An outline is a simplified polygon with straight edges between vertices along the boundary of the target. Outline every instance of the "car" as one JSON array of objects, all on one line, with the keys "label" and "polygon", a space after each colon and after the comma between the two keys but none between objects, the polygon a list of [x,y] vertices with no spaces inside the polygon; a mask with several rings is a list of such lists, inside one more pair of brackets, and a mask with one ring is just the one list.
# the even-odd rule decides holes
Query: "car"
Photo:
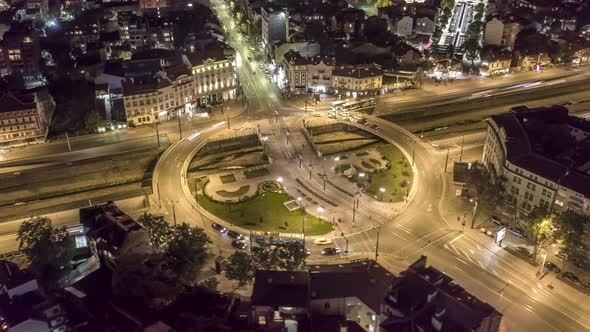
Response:
[{"label": "car", "polygon": [[564,252],[563,251],[559,251],[555,253],[555,256],[562,260],[566,260],[568,259],[568,255]]},{"label": "car", "polygon": [[227,228],[223,226],[216,223],[212,223],[211,227],[221,233],[225,233],[227,232]]},{"label": "car", "polygon": [[590,291],[590,282],[583,282],[582,285],[582,287],[586,288],[585,289]]},{"label": "car", "polygon": [[340,253],[341,251],[341,249],[340,248],[336,248],[328,247],[330,248],[325,248],[321,251],[322,255],[335,255]]},{"label": "car", "polygon": [[366,125],[368,124],[367,120],[363,118],[360,119],[356,122],[360,124]]},{"label": "car", "polygon": [[268,243],[267,238],[259,235],[254,237],[254,242],[260,245],[267,245]]},{"label": "car", "polygon": [[499,226],[503,226],[503,224],[500,218],[496,216],[492,215],[490,218],[491,222]]},{"label": "car", "polygon": [[549,261],[546,261],[544,265],[546,268],[554,272],[559,273],[561,272],[561,269],[555,264]]},{"label": "car", "polygon": [[332,244],[333,240],[331,239],[325,238],[323,237],[319,237],[314,240],[314,244],[319,245],[327,245]]},{"label": "car", "polygon": [[381,130],[380,129],[380,127],[378,125],[374,124],[370,126],[371,128],[377,131]]},{"label": "car", "polygon": [[511,227],[507,230],[511,233],[517,236],[517,237],[521,237],[521,238],[525,236],[525,234],[523,230],[519,228],[513,227]]},{"label": "car", "polygon": [[232,241],[231,245],[236,248],[240,249],[244,249],[248,246],[247,245],[244,241],[237,240],[233,240],[235,241]]},{"label": "car", "polygon": [[240,240],[244,239],[244,235],[232,230],[228,230],[227,235],[232,238],[234,238],[238,240]]},{"label": "car", "polygon": [[562,275],[563,278],[566,279],[567,279],[575,283],[578,283],[580,281],[578,277],[574,274],[570,272],[564,272]]},{"label": "car", "polygon": [[271,240],[271,244],[278,245],[283,245],[287,243],[287,240],[285,238],[277,237],[272,237]]},{"label": "car", "polygon": [[524,255],[532,259],[533,255],[528,248],[519,246],[518,248],[517,246],[517,251],[518,251]]}]

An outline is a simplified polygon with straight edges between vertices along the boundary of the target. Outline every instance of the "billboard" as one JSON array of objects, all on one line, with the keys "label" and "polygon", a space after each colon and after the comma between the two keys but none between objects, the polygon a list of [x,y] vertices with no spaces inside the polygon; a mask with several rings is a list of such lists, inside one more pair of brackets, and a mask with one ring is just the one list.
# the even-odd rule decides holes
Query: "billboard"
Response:
[{"label": "billboard", "polygon": [[496,232],[495,241],[496,243],[500,243],[505,237],[507,229],[508,228],[504,227],[502,228]]}]

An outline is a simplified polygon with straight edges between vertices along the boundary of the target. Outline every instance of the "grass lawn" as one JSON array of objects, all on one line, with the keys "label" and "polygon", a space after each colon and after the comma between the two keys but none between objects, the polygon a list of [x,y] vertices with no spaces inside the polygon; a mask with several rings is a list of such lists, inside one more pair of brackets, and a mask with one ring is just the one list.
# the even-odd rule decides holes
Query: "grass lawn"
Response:
[{"label": "grass lawn", "polygon": [[[383,197],[385,201],[393,200],[394,201],[399,201],[405,199],[406,193],[411,188],[412,182],[411,166],[400,150],[391,144],[383,143],[374,145],[378,151],[382,153],[386,159],[390,160],[391,166],[389,170],[375,174],[370,174],[371,180],[370,184],[365,180],[365,191],[373,196],[380,196],[379,189],[382,186],[386,191]],[[406,184],[406,186],[402,186],[402,182]]]},{"label": "grass lawn", "polygon": [[374,139],[368,138],[370,139],[365,139],[342,141],[338,142],[326,143],[316,143],[316,147],[321,151],[323,155],[332,155],[337,154],[356,149],[361,148],[369,144],[378,142],[378,139]]},{"label": "grass lawn", "polygon": [[244,195],[249,190],[250,186],[248,185],[243,185],[245,186],[241,186],[237,191],[230,192],[230,191],[223,190],[217,191],[217,195],[218,194],[223,197],[228,198],[238,197]]},{"label": "grass lawn", "polygon": [[368,160],[373,164],[377,166],[381,166],[381,162],[379,160],[371,158],[371,159]]},{"label": "grass lawn", "polygon": [[220,180],[221,180],[223,184],[231,183],[236,182],[236,179],[234,175],[233,174],[230,174],[226,175],[220,176]]},{"label": "grass lawn", "polygon": [[208,181],[208,177],[206,176],[202,176],[197,178],[188,179],[187,184],[192,194],[194,195],[195,191],[195,183],[197,187],[197,190],[201,190],[207,182]]},{"label": "grass lawn", "polygon": [[364,167],[369,170],[375,169],[375,167],[371,164],[365,161],[363,161],[362,160],[361,165]]},{"label": "grass lawn", "polygon": [[[282,204],[290,199],[287,195],[279,193],[268,192],[246,202],[232,205],[229,211],[224,204],[211,201],[202,195],[199,195],[199,204],[218,217],[230,223],[247,229],[269,231],[300,233],[302,229],[302,210],[290,211]],[[325,221],[320,222],[317,217],[306,215],[305,232],[308,235],[319,235],[324,234],[332,230],[331,224]]]},{"label": "grass lawn", "polygon": [[351,168],[353,166],[350,164],[341,164],[336,167],[335,168],[335,172],[338,173],[342,173]]}]

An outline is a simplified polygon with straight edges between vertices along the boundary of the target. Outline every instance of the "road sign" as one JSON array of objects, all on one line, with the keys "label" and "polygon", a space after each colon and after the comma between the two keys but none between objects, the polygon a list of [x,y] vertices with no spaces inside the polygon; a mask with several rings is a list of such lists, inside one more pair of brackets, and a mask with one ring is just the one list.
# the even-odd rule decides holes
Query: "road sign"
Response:
[{"label": "road sign", "polygon": [[498,243],[499,243],[505,238],[506,232],[507,231],[506,227],[504,227],[496,232],[495,242]]}]

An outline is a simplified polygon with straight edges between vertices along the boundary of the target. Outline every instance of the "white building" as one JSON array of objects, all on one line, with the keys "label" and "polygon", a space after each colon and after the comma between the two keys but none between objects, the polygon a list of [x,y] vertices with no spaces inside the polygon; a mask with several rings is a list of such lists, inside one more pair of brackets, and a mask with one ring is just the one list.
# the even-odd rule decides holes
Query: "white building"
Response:
[{"label": "white building", "polygon": [[262,41],[266,49],[269,49],[273,42],[278,41],[288,42],[289,38],[289,15],[287,9],[279,9],[267,8],[261,7],[261,14],[262,17],[261,28]]},{"label": "white building", "polygon": [[507,49],[511,50],[513,49],[517,34],[521,31],[521,25],[514,21],[508,20],[502,20],[498,18],[493,18],[485,24],[484,41],[484,45],[493,45],[500,46]]},{"label": "white building", "polygon": [[527,214],[535,207],[539,206],[556,211],[572,210],[577,213],[590,216],[590,162],[585,160],[587,153],[581,151],[590,151],[590,122],[583,119],[568,115],[568,110],[562,106],[543,107],[532,109],[523,106],[512,109],[507,113],[492,116],[488,121],[487,135],[482,159],[488,169],[506,178],[505,189],[520,212]]},{"label": "white building", "polygon": [[334,68],[332,72],[332,88],[337,95],[356,98],[365,96],[378,94],[382,86],[383,71],[379,65],[363,65],[361,66],[342,66]]},{"label": "white building", "polygon": [[48,128],[46,121],[44,108],[42,103],[40,103],[35,93],[21,94],[22,95],[6,94],[0,97],[0,104],[3,106],[0,109],[0,146],[5,145],[13,145],[45,140]]},{"label": "white building", "polygon": [[290,92],[304,92],[309,91],[325,93],[332,90],[332,74],[335,63],[335,58],[315,56],[317,57],[303,57],[294,52],[290,52],[285,57],[285,69],[287,81],[286,86]]}]

